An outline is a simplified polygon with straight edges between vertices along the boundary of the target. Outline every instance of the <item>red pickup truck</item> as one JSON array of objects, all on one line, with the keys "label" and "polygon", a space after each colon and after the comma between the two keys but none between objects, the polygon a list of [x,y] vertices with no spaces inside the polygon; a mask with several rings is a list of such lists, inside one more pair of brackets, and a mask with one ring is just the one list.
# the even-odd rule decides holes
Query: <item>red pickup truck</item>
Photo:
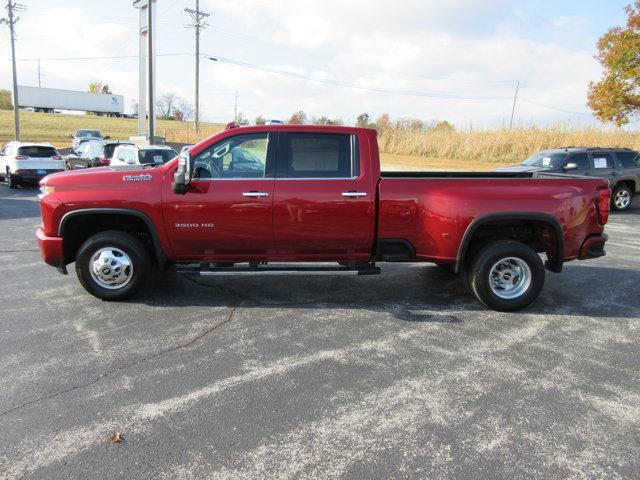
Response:
[{"label": "red pickup truck", "polygon": [[[40,203],[43,222],[36,235],[44,261],[66,273],[66,265],[75,262],[78,278],[88,292],[104,300],[123,300],[135,294],[147,281],[154,262],[161,270],[172,263],[182,272],[201,275],[258,274],[378,274],[377,262],[433,262],[461,275],[472,293],[486,306],[498,310],[516,310],[529,304],[541,293],[546,269],[559,273],[565,261],[601,257],[607,237],[603,232],[609,213],[610,190],[607,180],[548,176],[529,173],[443,173],[381,172],[375,130],[343,127],[273,125],[238,128],[231,123],[225,130],[196,145],[176,159],[158,167],[104,167],[49,175],[41,181]],[[547,256],[544,266],[539,252]]]}]

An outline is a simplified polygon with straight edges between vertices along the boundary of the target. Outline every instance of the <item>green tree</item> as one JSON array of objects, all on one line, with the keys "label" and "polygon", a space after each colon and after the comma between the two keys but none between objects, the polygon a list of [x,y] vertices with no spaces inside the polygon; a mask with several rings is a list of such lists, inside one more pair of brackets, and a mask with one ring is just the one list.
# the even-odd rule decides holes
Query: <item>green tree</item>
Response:
[{"label": "green tree", "polygon": [[356,127],[367,128],[371,126],[370,117],[368,113],[361,113],[357,118],[356,123]]},{"label": "green tree", "polygon": [[640,110],[640,0],[636,0],[633,4],[626,7],[627,22],[625,27],[618,27],[611,29],[600,38],[597,44],[599,52],[596,57],[604,68],[603,78],[598,82],[589,82],[588,104],[598,118],[604,122],[610,121],[619,126],[626,124],[632,119],[637,116]]},{"label": "green tree", "polygon": [[260,115],[255,118],[255,125],[265,125],[266,123],[266,119]]},{"label": "green tree", "polygon": [[0,89],[0,110],[9,110],[13,109],[12,96],[12,94],[10,90],[2,89]]}]

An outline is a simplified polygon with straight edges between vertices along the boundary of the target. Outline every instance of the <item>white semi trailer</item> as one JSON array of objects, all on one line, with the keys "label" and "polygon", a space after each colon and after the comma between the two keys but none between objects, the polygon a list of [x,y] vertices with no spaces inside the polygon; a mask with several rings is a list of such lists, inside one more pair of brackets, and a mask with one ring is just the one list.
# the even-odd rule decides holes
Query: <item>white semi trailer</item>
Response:
[{"label": "white semi trailer", "polygon": [[55,110],[66,110],[92,112],[100,115],[113,116],[124,116],[124,97],[120,95],[91,93],[87,92],[57,89],[32,87],[26,86],[18,86],[18,90],[19,106],[23,108],[30,107],[36,111],[51,112]]}]

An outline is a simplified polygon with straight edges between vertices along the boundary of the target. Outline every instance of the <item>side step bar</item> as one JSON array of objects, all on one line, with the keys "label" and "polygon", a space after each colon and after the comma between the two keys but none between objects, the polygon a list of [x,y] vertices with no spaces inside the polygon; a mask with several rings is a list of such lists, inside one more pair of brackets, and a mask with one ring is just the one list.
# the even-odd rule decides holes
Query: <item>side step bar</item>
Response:
[{"label": "side step bar", "polygon": [[218,267],[212,266],[208,263],[202,264],[184,264],[176,266],[178,273],[193,275],[208,276],[245,275],[353,275],[374,275],[382,273],[380,268],[372,264],[351,267],[301,264],[253,265],[246,266]]}]

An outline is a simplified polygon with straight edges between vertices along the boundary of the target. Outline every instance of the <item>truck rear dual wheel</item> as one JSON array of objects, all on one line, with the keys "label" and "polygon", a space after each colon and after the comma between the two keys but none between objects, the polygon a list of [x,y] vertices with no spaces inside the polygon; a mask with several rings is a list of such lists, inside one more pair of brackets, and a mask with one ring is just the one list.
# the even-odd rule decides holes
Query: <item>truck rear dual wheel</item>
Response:
[{"label": "truck rear dual wheel", "polygon": [[479,251],[472,261],[467,273],[468,284],[469,288],[479,301],[489,308],[500,311],[514,311],[525,307],[532,303],[538,296],[543,288],[545,277],[545,270],[539,255],[530,247],[522,243],[510,240],[499,240],[489,244]]},{"label": "truck rear dual wheel", "polygon": [[144,285],[148,276],[151,264],[149,254],[143,243],[137,237],[124,232],[112,230],[99,233],[86,240],[79,250],[76,257],[76,272],[82,286],[91,294],[103,300],[125,300],[137,293]]}]

